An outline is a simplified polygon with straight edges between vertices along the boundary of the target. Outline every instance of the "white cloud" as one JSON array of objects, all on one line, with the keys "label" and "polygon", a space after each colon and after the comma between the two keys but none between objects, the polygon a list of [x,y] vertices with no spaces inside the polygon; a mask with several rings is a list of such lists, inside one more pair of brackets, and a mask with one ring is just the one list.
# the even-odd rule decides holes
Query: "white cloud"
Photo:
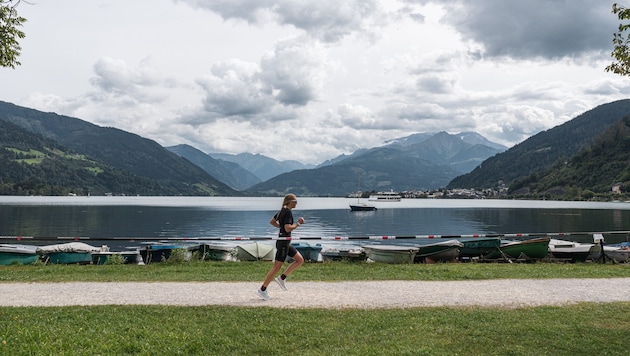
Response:
[{"label": "white cloud", "polygon": [[511,146],[538,132],[556,126],[600,104],[630,96],[628,80],[605,72],[617,21],[608,3],[599,1],[501,0],[367,0],[334,1],[330,0],[138,0],[131,3],[66,0],[19,7],[27,19],[21,67],[14,70],[0,68],[1,85],[0,99],[46,111],[51,111],[130,131],[168,145],[187,143],[207,152],[213,151],[261,153],[278,159],[296,159],[315,164],[359,148],[377,146],[388,140],[418,132],[451,131],[476,131],[496,142]]}]

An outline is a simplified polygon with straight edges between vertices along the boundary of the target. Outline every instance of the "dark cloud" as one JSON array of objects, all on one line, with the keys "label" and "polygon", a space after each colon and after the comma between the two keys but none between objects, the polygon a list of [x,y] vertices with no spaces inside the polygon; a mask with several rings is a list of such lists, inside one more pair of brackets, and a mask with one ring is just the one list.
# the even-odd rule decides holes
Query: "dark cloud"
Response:
[{"label": "dark cloud", "polygon": [[374,31],[372,26],[375,14],[381,13],[379,2],[375,0],[352,0],[348,1],[328,0],[304,0],[298,1],[282,0],[179,0],[197,7],[209,10],[218,14],[225,19],[245,20],[249,23],[261,23],[271,17],[280,24],[293,26],[306,32],[308,36],[330,43],[338,41],[355,32],[361,33]]},{"label": "dark cloud", "polygon": [[618,25],[616,18],[611,12],[612,2],[596,0],[480,0],[473,1],[460,0],[444,0],[440,1],[408,1],[414,3],[436,3],[444,5],[447,11],[442,21],[454,27],[464,39],[482,44],[485,50],[484,55],[493,57],[504,56],[520,59],[531,58],[539,58],[554,59],[566,57],[579,57],[602,51],[607,55],[612,48],[612,36]]}]

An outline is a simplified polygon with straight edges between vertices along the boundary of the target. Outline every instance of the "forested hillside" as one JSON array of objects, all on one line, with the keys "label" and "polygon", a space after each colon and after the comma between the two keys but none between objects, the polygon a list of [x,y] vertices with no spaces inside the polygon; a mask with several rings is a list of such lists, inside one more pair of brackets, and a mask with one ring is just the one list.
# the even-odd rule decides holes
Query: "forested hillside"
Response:
[{"label": "forested hillside", "polygon": [[621,100],[599,106],[561,125],[535,135],[506,151],[488,159],[470,173],[455,178],[448,184],[447,188],[493,188],[501,181],[508,185],[512,185],[515,180],[522,179],[534,173],[540,173],[552,167],[555,163],[565,161],[576,153],[582,148],[592,144],[596,136],[600,134],[625,117],[630,114],[630,100]]},{"label": "forested hillside", "polygon": [[[238,193],[208,174],[199,167],[169,151],[153,141],[128,132],[113,128],[104,128],[79,119],[35,110],[17,106],[9,103],[0,102],[0,119],[14,124],[32,133],[40,135],[73,152],[114,168],[131,179],[135,176],[155,187],[148,191],[160,191],[155,194],[172,195],[237,195]],[[137,191],[147,191],[138,187]]]},{"label": "forested hillside", "polygon": [[102,195],[106,193],[119,194],[133,194],[150,195],[170,193],[175,195],[178,191],[172,187],[164,186],[148,179],[130,174],[72,151],[54,141],[29,132],[16,125],[0,120],[0,189],[0,195],[66,195],[70,194],[85,195],[91,194]]},{"label": "forested hillside", "polygon": [[[515,183],[512,188],[512,195],[532,198],[555,197],[574,200],[581,199],[590,199],[598,197],[608,200],[623,197],[627,197],[630,190],[630,116],[627,116],[605,132],[596,138],[593,145],[582,149],[575,155],[565,162],[558,162],[554,167],[540,174],[533,174]],[[612,193],[612,187],[618,184],[619,193]]]}]

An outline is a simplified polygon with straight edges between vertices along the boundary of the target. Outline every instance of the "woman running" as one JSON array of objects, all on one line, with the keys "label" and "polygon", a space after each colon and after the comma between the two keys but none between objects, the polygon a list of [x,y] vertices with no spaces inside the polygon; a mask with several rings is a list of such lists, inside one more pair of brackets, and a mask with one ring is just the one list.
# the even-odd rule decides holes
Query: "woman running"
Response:
[{"label": "woman running", "polygon": [[[257,291],[258,295],[265,300],[270,300],[271,298],[268,293],[267,289],[274,277],[281,289],[287,290],[286,283],[286,278],[295,270],[303,264],[304,259],[294,246],[291,246],[291,232],[304,223],[304,218],[301,216],[295,224],[292,211],[297,205],[297,197],[293,194],[287,194],[284,198],[281,210],[271,219],[270,223],[280,229],[279,234],[279,238],[276,243],[276,247],[277,251],[274,259],[272,268],[269,271],[262,285]],[[288,255],[294,260],[280,276],[275,277],[282,267]]]}]

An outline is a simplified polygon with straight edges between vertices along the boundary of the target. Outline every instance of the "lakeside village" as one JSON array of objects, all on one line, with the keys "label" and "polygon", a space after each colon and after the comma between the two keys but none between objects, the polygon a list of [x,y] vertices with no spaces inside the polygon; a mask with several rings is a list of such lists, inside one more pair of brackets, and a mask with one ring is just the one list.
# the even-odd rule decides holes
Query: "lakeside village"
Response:
[{"label": "lakeside village", "polygon": [[[585,190],[581,191],[577,188],[567,188],[558,187],[548,190],[544,193],[530,194],[529,189],[522,189],[512,192],[509,191],[509,187],[499,180],[497,187],[478,190],[473,188],[467,189],[463,188],[449,189],[442,188],[435,190],[416,190],[396,192],[392,191],[384,194],[396,194],[401,198],[414,199],[512,199],[516,198],[539,199],[562,199],[596,201],[621,201],[630,202],[630,195],[626,192],[622,191],[622,183],[615,183],[609,192],[596,194],[589,190]],[[383,192],[370,191],[364,192],[358,191],[347,195],[348,198],[367,198],[374,195],[383,194]]]},{"label": "lakeside village", "polygon": [[[509,188],[502,184],[498,187],[493,189],[475,190],[477,189],[449,189],[427,190],[418,190],[395,192],[397,194],[402,198],[411,199],[494,199],[507,197]],[[382,194],[382,192],[371,191],[365,192],[357,191],[346,196],[349,198],[367,198],[372,195],[377,194]]]}]

